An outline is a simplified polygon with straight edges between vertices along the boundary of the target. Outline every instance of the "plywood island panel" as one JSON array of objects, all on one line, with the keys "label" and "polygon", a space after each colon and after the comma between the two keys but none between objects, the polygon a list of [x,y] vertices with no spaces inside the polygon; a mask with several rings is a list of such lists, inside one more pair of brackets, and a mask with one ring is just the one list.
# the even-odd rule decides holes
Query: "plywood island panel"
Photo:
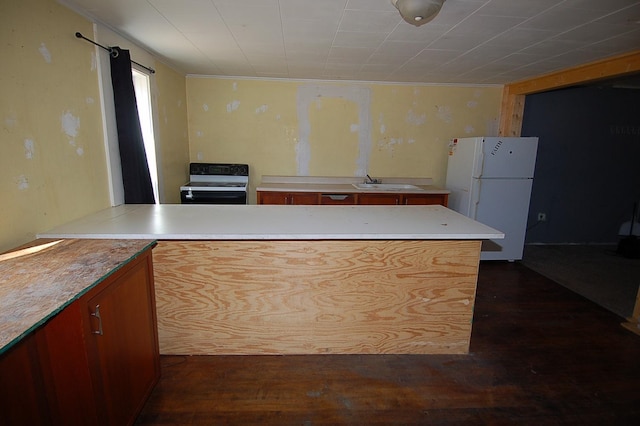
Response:
[{"label": "plywood island panel", "polygon": [[195,241],[167,240],[159,242],[153,254],[154,260],[160,353],[168,354],[468,354],[481,242],[477,240],[291,240]]}]

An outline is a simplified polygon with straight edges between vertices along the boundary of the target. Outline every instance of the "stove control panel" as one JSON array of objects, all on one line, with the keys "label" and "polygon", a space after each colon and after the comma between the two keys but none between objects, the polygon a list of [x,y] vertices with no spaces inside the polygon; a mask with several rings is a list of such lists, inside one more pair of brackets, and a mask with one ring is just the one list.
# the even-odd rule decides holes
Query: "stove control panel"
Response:
[{"label": "stove control panel", "polygon": [[210,163],[190,163],[190,175],[203,175],[226,176],[249,176],[249,166],[245,164]]}]

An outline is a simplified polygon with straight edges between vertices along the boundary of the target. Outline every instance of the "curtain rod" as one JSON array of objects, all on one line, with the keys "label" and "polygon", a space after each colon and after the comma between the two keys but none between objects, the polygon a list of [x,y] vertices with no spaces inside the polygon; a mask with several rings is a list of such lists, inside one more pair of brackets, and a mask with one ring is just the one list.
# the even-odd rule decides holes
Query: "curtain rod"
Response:
[{"label": "curtain rod", "polygon": [[[77,38],[81,38],[109,52],[110,56],[114,57],[115,59],[118,55],[118,51],[114,49],[111,47],[106,47],[102,45],[97,43],[90,39],[83,36],[80,32],[76,32],[75,35]],[[149,67],[143,65],[135,61],[131,60],[131,62],[145,69],[151,73],[153,74],[157,71]]]}]

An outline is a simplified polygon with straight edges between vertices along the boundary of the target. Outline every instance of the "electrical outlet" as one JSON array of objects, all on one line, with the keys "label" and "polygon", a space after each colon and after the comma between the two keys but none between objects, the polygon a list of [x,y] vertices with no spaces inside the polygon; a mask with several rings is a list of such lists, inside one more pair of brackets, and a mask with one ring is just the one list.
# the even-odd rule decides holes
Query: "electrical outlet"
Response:
[{"label": "electrical outlet", "polygon": [[538,214],[538,222],[545,222],[547,220],[546,213],[541,212],[539,213]]}]

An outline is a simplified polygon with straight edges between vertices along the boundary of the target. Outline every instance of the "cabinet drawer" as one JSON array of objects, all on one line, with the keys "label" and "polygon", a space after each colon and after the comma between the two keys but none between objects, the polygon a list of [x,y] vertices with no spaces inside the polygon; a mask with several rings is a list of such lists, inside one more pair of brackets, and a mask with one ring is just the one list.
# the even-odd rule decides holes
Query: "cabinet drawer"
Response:
[{"label": "cabinet drawer", "polygon": [[408,205],[440,205],[447,206],[447,194],[404,194],[403,199],[403,204]]},{"label": "cabinet drawer", "polygon": [[355,194],[321,194],[320,200],[320,204],[327,205],[352,205],[356,204],[356,199]]},{"label": "cabinet drawer", "polygon": [[397,205],[401,204],[401,194],[376,193],[370,193],[366,194],[358,194],[358,204],[365,205]]}]

